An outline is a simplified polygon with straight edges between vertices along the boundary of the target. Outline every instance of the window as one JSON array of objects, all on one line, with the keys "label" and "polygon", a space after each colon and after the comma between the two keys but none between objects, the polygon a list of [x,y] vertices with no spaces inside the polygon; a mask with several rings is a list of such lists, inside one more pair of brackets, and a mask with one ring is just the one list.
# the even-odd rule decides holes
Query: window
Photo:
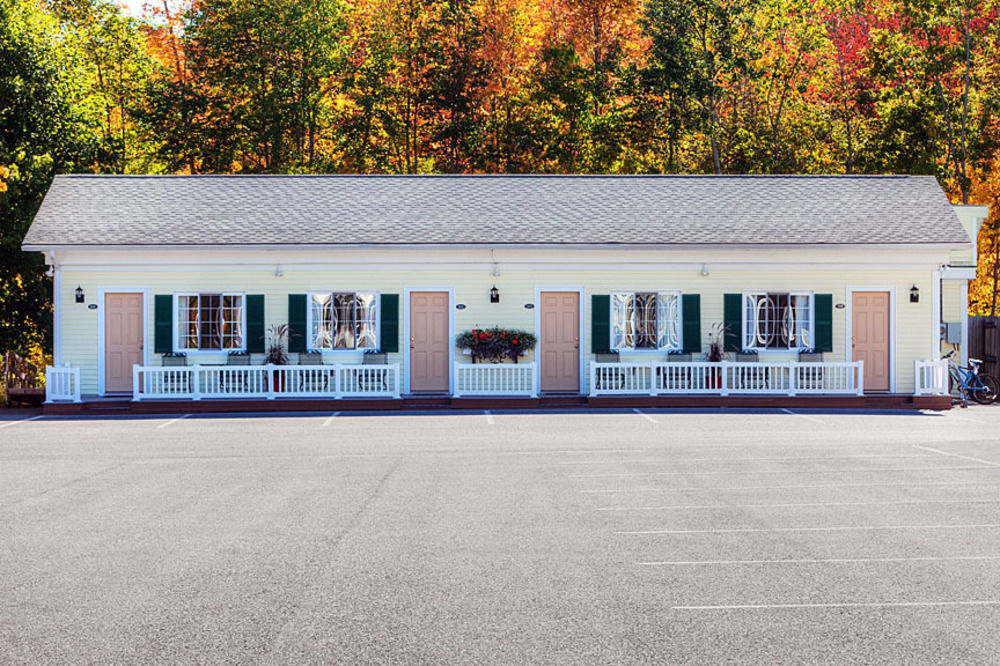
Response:
[{"label": "window", "polygon": [[310,303],[308,315],[309,349],[348,350],[376,350],[378,343],[377,294],[372,292],[334,292],[332,293],[312,293],[309,298]]},{"label": "window", "polygon": [[670,350],[679,349],[681,345],[680,294],[676,292],[620,292],[612,294],[612,347],[616,350]]},{"label": "window", "polygon": [[743,347],[747,349],[768,350],[810,349],[813,345],[813,294],[800,293],[760,292],[744,294],[744,319],[743,326],[744,336]]},{"label": "window", "polygon": [[208,351],[245,350],[244,331],[245,322],[244,307],[244,296],[240,294],[182,294],[176,296],[178,331],[177,350],[203,350]]}]

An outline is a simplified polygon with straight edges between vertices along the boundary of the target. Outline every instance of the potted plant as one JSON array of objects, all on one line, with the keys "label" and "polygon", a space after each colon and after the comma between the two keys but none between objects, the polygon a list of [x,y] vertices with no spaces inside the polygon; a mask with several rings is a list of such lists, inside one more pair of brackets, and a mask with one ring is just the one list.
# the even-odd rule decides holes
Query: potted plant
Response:
[{"label": "potted plant", "polygon": [[[280,366],[287,365],[289,360],[286,345],[286,339],[288,335],[288,324],[273,324],[268,328],[267,337],[267,352],[264,360],[264,364]],[[285,386],[285,375],[281,372],[273,374],[273,391],[282,392]]]},{"label": "potted plant", "polygon": [[[709,336],[709,345],[706,359],[708,362],[717,363],[725,360],[726,354],[724,350],[724,343],[726,335],[729,334],[729,327],[717,322],[710,327]],[[722,368],[709,368],[708,373],[706,378],[709,388],[721,388],[722,384]]]}]

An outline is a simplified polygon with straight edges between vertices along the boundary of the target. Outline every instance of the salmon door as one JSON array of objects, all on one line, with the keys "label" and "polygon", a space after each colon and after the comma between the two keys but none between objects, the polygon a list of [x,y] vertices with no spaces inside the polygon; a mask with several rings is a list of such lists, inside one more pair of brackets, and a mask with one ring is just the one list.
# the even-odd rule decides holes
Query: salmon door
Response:
[{"label": "salmon door", "polygon": [[540,370],[540,390],[545,391],[560,392],[567,391],[580,392],[580,294],[576,292],[540,292],[540,339],[539,344]]},{"label": "salmon door", "polygon": [[409,301],[410,321],[410,392],[447,392],[449,388],[449,361],[451,344],[449,325],[449,292],[411,292]]},{"label": "salmon door", "polygon": [[864,387],[866,391],[888,391],[890,387],[890,292],[876,292],[853,292],[852,303],[852,360],[864,362]]},{"label": "salmon door", "polygon": [[133,365],[141,365],[143,356],[143,295],[139,293],[106,293],[104,299],[104,316],[105,392],[133,392]]}]

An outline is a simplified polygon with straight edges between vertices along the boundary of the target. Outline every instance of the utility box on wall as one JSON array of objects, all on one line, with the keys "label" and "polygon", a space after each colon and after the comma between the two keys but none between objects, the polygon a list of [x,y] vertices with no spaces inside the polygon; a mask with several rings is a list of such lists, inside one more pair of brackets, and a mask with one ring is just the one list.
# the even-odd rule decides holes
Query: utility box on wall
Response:
[{"label": "utility box on wall", "polygon": [[960,344],[964,342],[962,332],[962,326],[961,322],[948,322],[943,324],[945,341],[950,344]]}]

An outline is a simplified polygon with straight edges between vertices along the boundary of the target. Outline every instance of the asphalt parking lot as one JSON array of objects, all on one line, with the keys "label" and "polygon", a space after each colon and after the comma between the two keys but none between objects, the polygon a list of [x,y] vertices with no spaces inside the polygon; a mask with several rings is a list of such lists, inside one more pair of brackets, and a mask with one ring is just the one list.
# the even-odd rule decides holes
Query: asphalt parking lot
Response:
[{"label": "asphalt parking lot", "polygon": [[0,417],[0,661],[11,663],[364,663],[434,664],[781,663],[998,663],[1000,641],[1000,408],[972,408],[944,413],[861,413],[765,410],[644,410],[366,414],[104,419]]}]

